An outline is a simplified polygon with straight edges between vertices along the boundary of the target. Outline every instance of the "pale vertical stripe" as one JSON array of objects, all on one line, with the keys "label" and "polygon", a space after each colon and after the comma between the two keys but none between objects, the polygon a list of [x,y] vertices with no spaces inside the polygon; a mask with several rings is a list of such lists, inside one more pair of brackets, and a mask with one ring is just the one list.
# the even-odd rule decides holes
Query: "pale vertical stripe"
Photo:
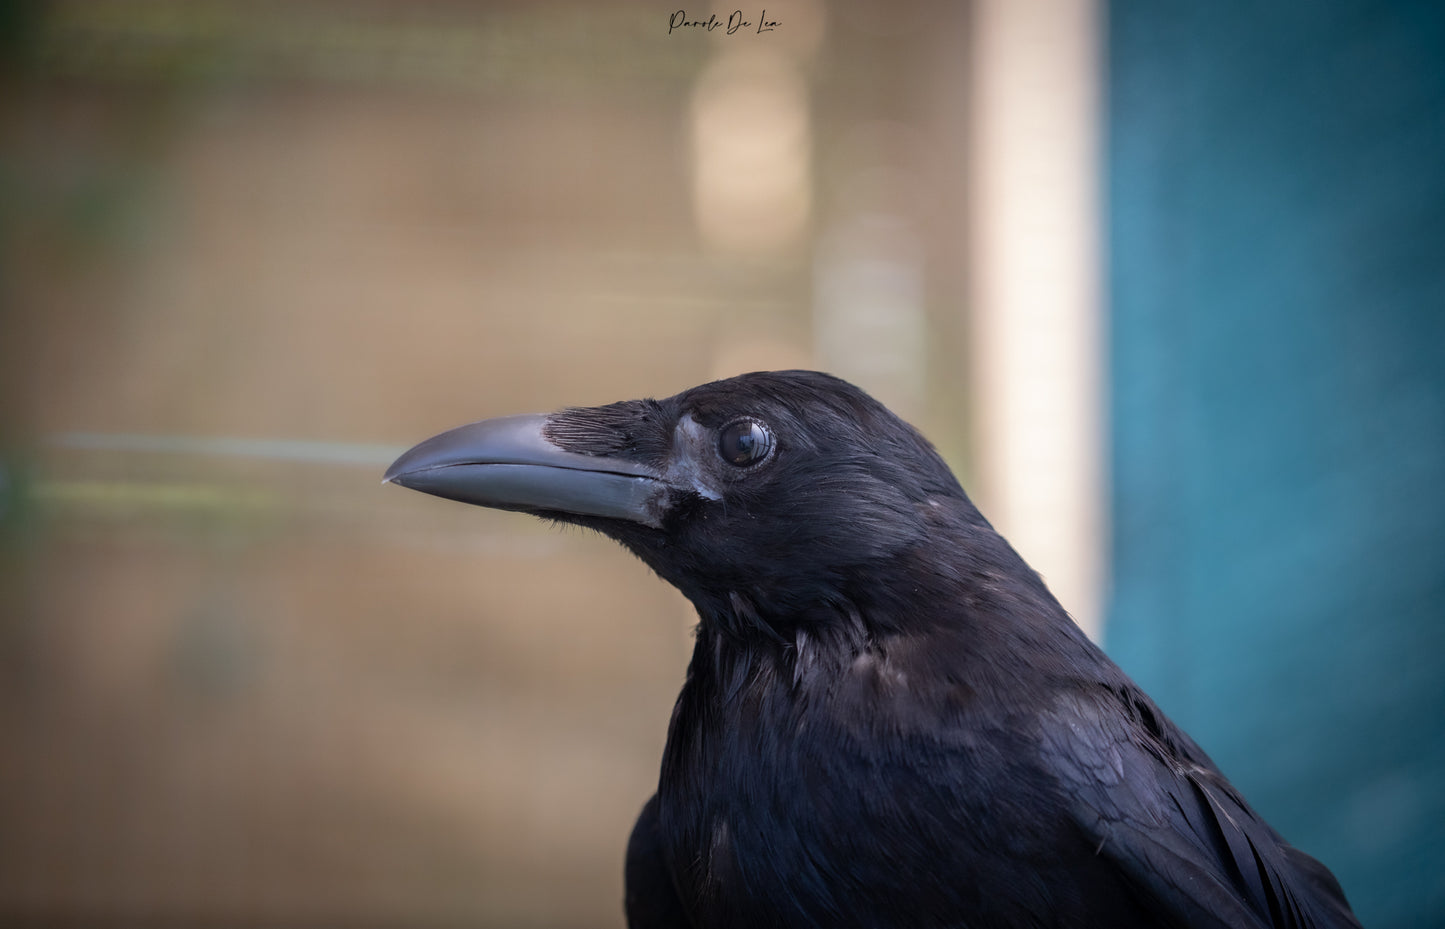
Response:
[{"label": "pale vertical stripe", "polygon": [[975,5],[971,211],[973,356],[980,472],[978,495],[986,514],[1045,577],[1052,589],[1090,636],[1098,637],[1106,553],[1104,506],[1103,324],[1100,265],[1099,166],[1101,60],[1099,6],[1089,0],[978,0]]}]

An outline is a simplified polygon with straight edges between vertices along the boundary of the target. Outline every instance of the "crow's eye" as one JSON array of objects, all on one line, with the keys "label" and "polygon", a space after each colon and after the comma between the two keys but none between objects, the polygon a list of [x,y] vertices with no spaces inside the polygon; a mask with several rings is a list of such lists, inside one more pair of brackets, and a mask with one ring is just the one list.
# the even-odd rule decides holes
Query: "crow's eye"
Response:
[{"label": "crow's eye", "polygon": [[765,425],[755,420],[743,419],[732,423],[724,427],[719,434],[718,450],[722,458],[730,464],[741,467],[745,467],[757,464],[767,458],[773,448],[773,436]]}]

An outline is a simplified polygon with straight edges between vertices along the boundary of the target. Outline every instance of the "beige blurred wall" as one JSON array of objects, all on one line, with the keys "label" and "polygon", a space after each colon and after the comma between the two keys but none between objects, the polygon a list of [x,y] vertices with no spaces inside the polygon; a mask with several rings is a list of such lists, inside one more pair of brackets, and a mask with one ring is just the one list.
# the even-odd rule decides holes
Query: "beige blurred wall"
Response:
[{"label": "beige blurred wall", "polygon": [[604,539],[379,486],[389,450],[472,418],[673,392],[719,375],[809,365],[851,377],[924,429],[968,482],[977,384],[969,366],[971,29],[967,9],[944,3],[768,4],[773,33],[667,33],[669,8],[634,2],[507,4],[54,4],[39,11],[3,76],[4,181],[0,439],[8,485],[0,579],[0,922],[138,925],[620,926],[622,853],[634,814],[652,790],[668,717],[689,651],[690,610],[681,597]]}]

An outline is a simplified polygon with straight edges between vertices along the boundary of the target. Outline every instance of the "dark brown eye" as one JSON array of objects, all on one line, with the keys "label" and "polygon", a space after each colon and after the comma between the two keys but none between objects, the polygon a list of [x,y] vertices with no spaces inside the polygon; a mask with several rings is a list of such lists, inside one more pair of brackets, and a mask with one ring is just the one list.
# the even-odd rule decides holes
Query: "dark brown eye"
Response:
[{"label": "dark brown eye", "polygon": [[773,437],[765,425],[754,420],[744,420],[734,422],[726,426],[720,431],[718,448],[721,456],[726,462],[739,467],[745,467],[757,464],[767,458],[773,448]]}]

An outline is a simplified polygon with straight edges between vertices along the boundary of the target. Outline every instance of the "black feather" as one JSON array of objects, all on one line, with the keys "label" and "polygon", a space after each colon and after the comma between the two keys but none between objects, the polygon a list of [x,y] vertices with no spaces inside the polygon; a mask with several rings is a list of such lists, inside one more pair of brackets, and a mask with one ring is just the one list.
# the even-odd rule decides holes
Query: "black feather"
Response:
[{"label": "black feather", "polygon": [[[837,378],[810,372],[777,372],[717,381],[666,399],[563,412],[550,419],[546,436],[562,450],[641,463],[666,488],[658,517],[644,520],[548,513],[602,531],[625,544],[692,601],[700,617],[695,652],[671,722],[656,795],[640,818],[629,849],[627,907],[632,926],[749,927],[1061,927],[1358,927],[1339,886],[1323,865],[1285,843],[1243,800],[1208,758],[1073,623],[1042,582],[977,511],[931,444],[872,398]],[[769,431],[771,454],[740,468],[717,453],[718,431],[744,417]]]}]

